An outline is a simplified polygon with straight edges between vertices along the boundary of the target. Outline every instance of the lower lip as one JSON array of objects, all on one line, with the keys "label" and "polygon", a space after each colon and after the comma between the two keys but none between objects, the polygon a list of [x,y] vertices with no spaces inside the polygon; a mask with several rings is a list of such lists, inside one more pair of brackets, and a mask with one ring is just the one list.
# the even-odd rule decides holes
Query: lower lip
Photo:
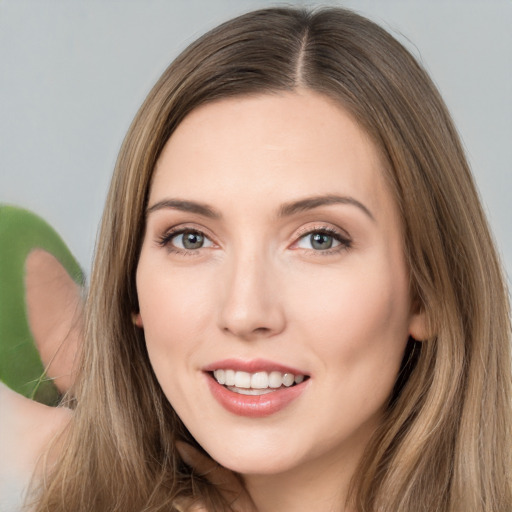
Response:
[{"label": "lower lip", "polygon": [[210,374],[206,374],[209,387],[212,394],[217,401],[228,411],[236,415],[256,418],[269,416],[282,410],[301,395],[306,388],[309,381],[308,379],[299,384],[260,395],[245,395],[233,392],[217,382]]}]

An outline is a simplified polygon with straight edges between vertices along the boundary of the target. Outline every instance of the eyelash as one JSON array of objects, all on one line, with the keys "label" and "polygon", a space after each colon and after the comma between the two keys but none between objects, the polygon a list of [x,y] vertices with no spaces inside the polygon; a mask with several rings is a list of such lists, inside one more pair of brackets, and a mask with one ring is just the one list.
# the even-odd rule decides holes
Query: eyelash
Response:
[{"label": "eyelash", "polygon": [[293,245],[297,245],[299,241],[314,234],[321,234],[329,236],[340,244],[335,247],[323,250],[307,249],[302,249],[317,255],[326,256],[338,253],[350,249],[352,246],[352,241],[349,236],[329,226],[321,226],[313,228],[307,228],[300,232],[299,233],[296,240]]},{"label": "eyelash", "polygon": [[182,249],[178,247],[172,245],[172,239],[176,237],[185,233],[189,233],[202,235],[205,239],[212,240],[204,232],[198,229],[187,227],[185,228],[179,228],[174,230],[170,230],[163,234],[157,241],[158,245],[167,249],[169,253],[187,256],[194,256],[198,255],[199,249],[192,250],[190,249]]},{"label": "eyelash", "polygon": [[[332,248],[323,250],[307,249],[302,249],[310,253],[317,255],[331,255],[352,248],[352,240],[346,235],[344,235],[334,228],[327,226],[320,226],[322,227],[308,228],[298,233],[296,241],[291,245],[297,245],[303,239],[314,234],[321,234],[329,236],[340,244]],[[170,253],[188,256],[195,256],[199,254],[198,251],[203,247],[196,249],[183,249],[173,246],[171,242],[176,237],[185,233],[190,233],[202,235],[205,239],[212,240],[204,232],[199,229],[191,228],[181,228],[168,231],[159,238],[157,242],[159,246],[167,248]]]}]

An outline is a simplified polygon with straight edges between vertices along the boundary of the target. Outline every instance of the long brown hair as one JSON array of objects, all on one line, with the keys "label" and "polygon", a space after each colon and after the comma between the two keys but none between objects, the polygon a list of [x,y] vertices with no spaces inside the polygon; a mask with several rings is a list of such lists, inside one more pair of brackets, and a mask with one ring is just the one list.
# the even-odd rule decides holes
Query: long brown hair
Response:
[{"label": "long brown hair", "polygon": [[37,511],[171,511],[178,496],[199,496],[210,511],[229,509],[215,488],[192,473],[182,462],[174,447],[176,438],[194,442],[161,391],[148,359],[143,334],[132,324],[131,315],[137,308],[135,275],[144,229],[146,203],[154,167],[162,148],[184,117],[199,105],[222,98],[307,88],[333,98],[352,114],[380,150],[404,225],[404,242],[415,304],[426,312],[432,337],[411,345],[382,423],[368,446],[352,482],[351,506],[359,512],[491,512],[512,510],[510,437],[511,409],[510,321],[507,294],[494,246],[456,130],[434,85],[415,59],[385,30],[352,12],[334,8],[312,11],[278,8],[251,12],[219,26],[191,45],[168,68],[148,96],[132,124],[120,152],[103,217],[88,300],[81,372],[74,393],[77,406],[58,467],[46,478]]}]

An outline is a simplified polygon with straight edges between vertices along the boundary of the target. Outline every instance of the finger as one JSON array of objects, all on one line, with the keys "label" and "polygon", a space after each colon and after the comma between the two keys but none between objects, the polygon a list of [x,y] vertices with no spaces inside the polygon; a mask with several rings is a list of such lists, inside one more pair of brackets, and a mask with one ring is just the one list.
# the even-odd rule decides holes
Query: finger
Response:
[{"label": "finger", "polygon": [[[216,486],[230,503],[234,510],[241,512],[248,512],[256,510],[252,501],[247,493],[239,476],[233,472],[225,468],[209,457],[205,455],[189,444],[184,442],[178,441],[176,446],[184,462],[192,468],[198,475],[203,476],[212,484]],[[203,512],[199,504],[198,512]]]},{"label": "finger", "polygon": [[225,486],[227,485],[239,487],[240,483],[234,474],[230,471],[224,468],[218,463],[189,444],[184,442],[180,441],[176,442],[176,446],[184,462],[194,470],[197,474],[206,478],[213,484],[217,486]]},{"label": "finger", "polygon": [[193,469],[197,474],[205,477],[214,485],[227,488],[237,493],[241,491],[243,487],[240,480],[236,474],[225,468],[209,457],[205,455],[189,444],[184,442],[178,441],[176,446],[184,462]]},{"label": "finger", "polygon": [[172,506],[179,512],[208,512],[205,506],[200,503],[198,503],[194,500],[190,499],[181,498],[174,501]]},{"label": "finger", "polygon": [[192,468],[199,474],[205,474],[213,470],[218,464],[209,457],[203,454],[198,450],[189,444],[181,441],[176,441],[176,447],[183,461]]}]

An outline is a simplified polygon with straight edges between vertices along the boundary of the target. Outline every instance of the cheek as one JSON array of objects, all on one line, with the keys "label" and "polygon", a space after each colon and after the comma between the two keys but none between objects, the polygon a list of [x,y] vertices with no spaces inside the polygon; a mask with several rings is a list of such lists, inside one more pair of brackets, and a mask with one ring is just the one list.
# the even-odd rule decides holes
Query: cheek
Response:
[{"label": "cheek", "polygon": [[373,261],[366,259],[357,260],[336,272],[323,273],[323,269],[310,275],[307,282],[302,281],[301,286],[293,294],[296,298],[294,302],[295,311],[294,316],[301,319],[301,329],[307,333],[306,338],[314,341],[313,349],[319,354],[326,365],[337,363],[345,373],[362,366],[375,369],[385,367],[394,370],[399,365],[408,336],[409,306],[407,276],[403,266],[388,264],[388,259],[380,257]]},{"label": "cheek", "polygon": [[200,272],[180,269],[173,271],[165,261],[161,264],[146,264],[142,256],[137,273],[137,292],[141,314],[145,330],[168,330],[168,334],[180,331],[184,334],[197,329],[200,320],[211,306],[210,298],[213,293],[208,281]]},{"label": "cheek", "polygon": [[[215,296],[215,292],[205,279],[196,272],[170,271],[169,265],[146,265],[142,254],[137,273],[137,291],[145,338],[149,356],[156,374],[160,382],[164,370],[168,374],[164,380],[169,380],[174,372],[168,372],[169,364],[176,368],[182,368],[188,362],[201,338],[200,334],[204,331],[206,324],[210,322],[214,313],[212,296]],[[180,365],[173,363],[179,361]]]}]

